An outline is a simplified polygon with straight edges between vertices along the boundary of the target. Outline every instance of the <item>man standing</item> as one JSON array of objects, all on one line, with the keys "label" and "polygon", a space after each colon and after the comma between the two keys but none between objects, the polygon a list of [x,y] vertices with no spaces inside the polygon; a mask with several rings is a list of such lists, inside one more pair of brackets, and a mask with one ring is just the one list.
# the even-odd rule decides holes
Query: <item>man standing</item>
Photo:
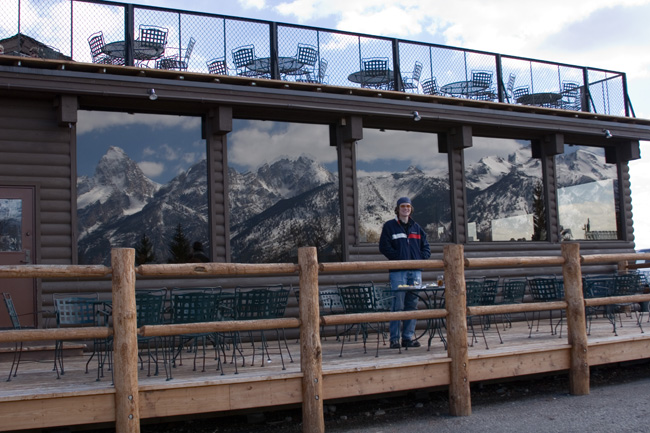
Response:
[{"label": "man standing", "polygon": [[[413,207],[408,197],[400,197],[397,202],[395,210],[396,218],[385,223],[382,230],[379,245],[380,252],[390,260],[422,260],[430,258],[430,248],[424,230],[411,218]],[[408,285],[421,284],[421,270],[389,270],[391,288],[394,296],[393,301],[392,311],[411,311],[417,309],[418,297],[414,292],[397,290],[400,285]],[[420,347],[420,343],[414,339],[414,334],[416,323],[415,319],[400,321],[390,321],[390,347],[394,349],[400,349],[400,333],[401,335],[401,347]]]}]

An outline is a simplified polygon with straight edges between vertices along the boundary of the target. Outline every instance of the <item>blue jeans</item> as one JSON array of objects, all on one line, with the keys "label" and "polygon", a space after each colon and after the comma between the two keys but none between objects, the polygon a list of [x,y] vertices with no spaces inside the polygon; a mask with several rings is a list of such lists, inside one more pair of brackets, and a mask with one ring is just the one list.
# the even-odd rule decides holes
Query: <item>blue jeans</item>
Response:
[{"label": "blue jeans", "polygon": [[[412,284],[415,280],[421,282],[421,271],[417,270],[409,270],[405,271],[396,271],[390,272],[390,282],[394,297],[393,300],[392,311],[408,311],[417,310],[419,297],[413,292],[398,291],[398,286],[403,285]],[[391,321],[389,326],[390,332],[390,342],[399,342],[401,333],[402,340],[413,340],[416,324],[416,319]]]}]

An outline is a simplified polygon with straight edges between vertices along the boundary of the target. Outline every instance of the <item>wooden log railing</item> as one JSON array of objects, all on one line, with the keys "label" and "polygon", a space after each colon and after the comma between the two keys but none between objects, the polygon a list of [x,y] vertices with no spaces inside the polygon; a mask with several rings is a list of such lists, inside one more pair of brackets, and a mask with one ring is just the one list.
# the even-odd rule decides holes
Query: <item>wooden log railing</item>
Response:
[{"label": "wooden log railing", "polygon": [[[115,399],[116,431],[130,433],[140,432],[138,379],[137,336],[166,336],[194,332],[220,332],[286,328],[300,328],[300,339],[302,382],[303,432],[324,432],[323,409],[322,356],[319,330],[321,326],[376,321],[446,318],[450,375],[449,392],[451,415],[466,416],[471,414],[470,382],[469,377],[467,316],[566,309],[570,355],[570,392],[576,395],[589,394],[589,377],[588,350],[585,321],[585,306],[595,306],[626,302],[650,302],[650,294],[590,299],[583,299],[581,265],[597,263],[619,263],[619,269],[626,268],[625,261],[650,260],[650,253],[580,256],[578,243],[564,243],[562,247],[562,255],[557,257],[465,258],[463,245],[446,245],[442,260],[391,262],[318,263],[315,248],[299,248],[299,264],[226,264],[220,263],[134,266],[134,251],[130,249],[114,249],[111,255],[112,267],[96,266],[48,265],[0,266],[0,278],[68,278],[112,275],[113,328],[95,327],[71,329],[37,329],[0,331],[0,342],[13,342],[58,339],[84,339],[114,337]],[[252,321],[232,321],[136,327],[135,300],[135,276],[222,276],[248,274],[292,275],[297,273],[300,279],[299,318],[272,319]],[[349,273],[406,268],[444,270],[446,285],[446,309],[401,312],[320,316],[318,298],[318,277],[320,273],[337,272]],[[467,307],[465,300],[465,268],[525,267],[562,265],[565,284],[565,300],[556,302]]]}]

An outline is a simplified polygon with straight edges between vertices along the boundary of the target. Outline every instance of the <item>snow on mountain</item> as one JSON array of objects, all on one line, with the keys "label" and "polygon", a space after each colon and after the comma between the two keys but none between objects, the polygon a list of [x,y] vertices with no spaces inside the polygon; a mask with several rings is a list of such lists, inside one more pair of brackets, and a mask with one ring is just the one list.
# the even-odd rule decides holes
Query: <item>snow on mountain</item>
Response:
[{"label": "snow on mountain", "polygon": [[[199,240],[209,247],[206,160],[201,161],[162,187],[146,178],[134,163],[118,148],[112,147],[101,160],[92,178],[80,177],[78,181],[79,250],[81,263],[107,263],[110,247],[134,247],[145,233],[154,245],[157,262],[166,262],[169,254],[167,249],[176,225],[180,223],[189,241]],[[292,160],[284,158],[244,174],[229,168],[230,229],[232,260],[244,262],[275,262],[294,261],[298,246],[317,245],[326,259],[336,260],[340,254],[340,217],[337,176],[305,155]],[[393,216],[394,204],[399,196],[410,196],[415,209],[414,218],[427,230],[432,242],[447,242],[451,240],[450,190],[447,175],[429,175],[414,167],[409,167],[405,172],[358,177],[359,215],[362,241],[377,242],[384,221]],[[541,179],[540,160],[530,158],[529,150],[515,152],[505,158],[485,157],[467,169],[468,220],[478,222],[477,231],[488,230],[490,221],[508,216],[532,213],[533,188]],[[559,155],[556,160],[562,186],[615,177],[617,168],[593,153],[581,149],[572,153]]]}]

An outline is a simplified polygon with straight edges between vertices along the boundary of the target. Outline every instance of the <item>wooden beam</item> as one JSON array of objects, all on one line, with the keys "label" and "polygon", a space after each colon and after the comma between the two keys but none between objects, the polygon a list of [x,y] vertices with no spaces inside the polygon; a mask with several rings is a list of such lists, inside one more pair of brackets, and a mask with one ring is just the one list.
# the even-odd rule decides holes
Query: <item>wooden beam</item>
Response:
[{"label": "wooden beam", "polygon": [[312,247],[303,247],[298,249],[298,261],[301,269],[299,287],[300,287],[299,314],[302,324],[300,328],[301,368],[303,374],[302,385],[302,392],[303,402],[302,409],[303,433],[325,433],[323,406],[323,395],[322,348],[320,339],[319,312],[318,263],[316,248]]},{"label": "wooden beam", "polygon": [[582,282],[582,276],[580,264],[580,245],[576,242],[566,242],[561,245],[562,254],[564,258],[563,273],[565,296],[568,306],[566,311],[568,332],[568,341],[571,346],[570,353],[571,366],[569,375],[570,383],[570,392],[574,395],[589,395],[589,380],[590,374],[588,360],[588,344]]},{"label": "wooden beam", "polygon": [[464,252],[463,245],[457,244],[445,245],[443,252],[445,267],[444,276],[446,284],[445,297],[447,309],[449,313],[447,320],[448,357],[451,358],[450,371],[449,402],[451,416],[471,416],[471,402],[467,338],[466,295],[463,258]]},{"label": "wooden beam", "polygon": [[112,295],[114,334],[113,377],[115,389],[115,423],[117,432],[132,433],[140,433],[139,395],[138,388],[138,357],[137,320],[135,296],[135,249],[120,248],[111,250],[111,261],[113,270],[112,281]]}]

